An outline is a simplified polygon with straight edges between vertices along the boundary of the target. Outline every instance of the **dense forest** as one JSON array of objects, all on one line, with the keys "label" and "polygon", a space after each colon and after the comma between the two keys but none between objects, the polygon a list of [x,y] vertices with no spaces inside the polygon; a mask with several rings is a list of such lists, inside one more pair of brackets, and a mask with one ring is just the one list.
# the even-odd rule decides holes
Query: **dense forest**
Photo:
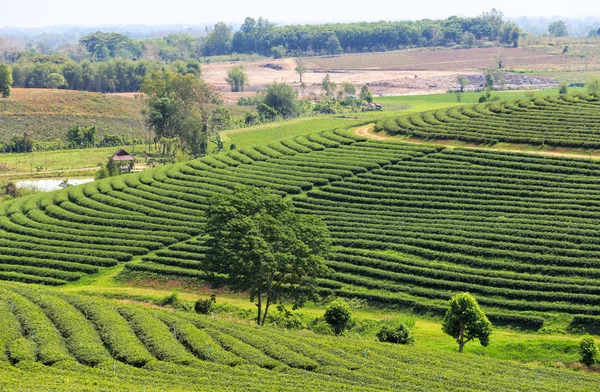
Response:
[{"label": "dense forest", "polygon": [[169,67],[181,74],[200,74],[200,62],[214,61],[214,56],[229,56],[239,54],[280,57],[288,55],[301,56],[394,50],[415,47],[448,46],[461,46],[466,47],[493,42],[505,45],[518,46],[520,30],[516,24],[504,21],[502,13],[494,9],[475,18],[460,18],[455,16],[442,20],[423,20],[417,21],[345,23],[333,24],[277,26],[265,19],[246,18],[240,29],[234,33],[232,28],[221,22],[206,31],[207,35],[198,38],[183,34],[171,34],[161,38],[133,39],[124,34],[112,32],[98,32],[82,36],[76,44],[67,44],[55,49],[39,45],[17,50],[0,42],[0,61],[11,64],[13,71],[14,87],[61,88],[105,92],[120,92],[137,91],[142,78],[153,70]]}]

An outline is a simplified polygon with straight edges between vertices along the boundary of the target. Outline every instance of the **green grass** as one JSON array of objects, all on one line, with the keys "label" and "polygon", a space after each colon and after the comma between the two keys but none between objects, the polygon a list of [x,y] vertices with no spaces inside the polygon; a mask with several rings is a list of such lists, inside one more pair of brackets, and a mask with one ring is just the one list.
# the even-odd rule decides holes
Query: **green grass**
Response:
[{"label": "green grass", "polygon": [[357,121],[356,118],[335,118],[332,116],[320,116],[316,117],[307,117],[259,125],[251,127],[221,132],[224,142],[226,151],[231,144],[235,144],[237,148],[250,147],[257,145],[266,144],[284,139],[293,138],[300,135],[305,135],[322,130],[341,128],[345,128]]},{"label": "green grass", "polygon": [[[539,362],[552,366],[557,362],[568,364],[579,361],[577,349],[580,337],[558,332],[548,328],[540,332],[523,331],[508,327],[495,327],[489,347],[483,347],[477,342],[471,342],[465,346],[465,352],[491,358],[524,362]],[[181,301],[195,302],[198,298],[206,298],[216,291],[200,282],[194,282],[183,279],[152,277],[128,283],[116,278],[122,267],[114,267],[96,276],[91,276],[57,289],[61,292],[76,293],[112,298],[128,299],[155,304],[159,304],[175,291]],[[436,317],[417,315],[406,311],[383,309],[363,305],[352,309],[355,327],[348,332],[348,336],[358,339],[372,339],[383,324],[393,324],[399,320],[414,320],[415,324],[413,331],[417,339],[416,347],[441,351],[451,353],[457,351],[457,344],[452,338],[442,332],[440,319]],[[246,295],[217,290],[217,311],[221,316],[252,323],[255,316],[256,307]],[[323,316],[327,305],[320,303],[308,303],[305,307],[295,311],[306,321]],[[292,304],[285,304],[291,310]],[[564,331],[564,325],[559,329]]]},{"label": "green grass", "polygon": [[[388,108],[392,109],[404,104],[413,106],[406,112],[416,112],[440,109],[457,105],[478,103],[479,98],[486,92],[464,92],[462,96],[461,102],[458,102],[456,93],[435,94],[406,96],[387,96],[375,98],[375,101],[383,105],[384,110]],[[503,100],[541,96],[545,96],[558,93],[558,89],[546,89],[542,90],[521,90],[493,91],[491,95],[496,95]],[[583,92],[582,88],[571,88],[569,92]]]},{"label": "green grass", "polygon": [[134,156],[141,157],[143,154],[144,146],[138,146],[133,147],[131,146],[62,150],[33,152],[29,153],[11,153],[0,154],[0,181],[15,178],[46,177],[53,176],[66,176],[65,172],[70,172],[75,175],[89,175],[90,172],[95,172],[100,166],[105,165],[109,157],[121,148],[124,149]]}]

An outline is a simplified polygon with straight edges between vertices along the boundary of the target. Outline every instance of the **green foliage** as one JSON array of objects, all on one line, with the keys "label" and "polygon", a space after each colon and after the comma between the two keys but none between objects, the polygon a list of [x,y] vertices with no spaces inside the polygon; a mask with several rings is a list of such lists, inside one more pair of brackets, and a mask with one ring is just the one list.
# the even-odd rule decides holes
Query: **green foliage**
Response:
[{"label": "green foliage", "polygon": [[283,117],[289,117],[297,115],[299,110],[297,101],[298,95],[296,91],[290,86],[283,82],[280,83],[275,81],[274,82],[266,86],[263,101],[264,104],[273,109]]},{"label": "green foliage", "polygon": [[201,314],[206,314],[210,313],[213,307],[213,306],[216,302],[216,296],[217,295],[213,294],[207,299],[203,299],[199,298],[195,303],[194,308],[195,312]]},{"label": "green foliage", "polygon": [[342,48],[339,40],[337,35],[335,33],[331,33],[327,39],[325,45],[327,53],[333,56],[334,55],[341,53],[343,49]]},{"label": "green foliage", "polygon": [[483,347],[489,345],[489,338],[492,332],[492,325],[489,321],[473,296],[467,293],[454,295],[450,301],[449,308],[443,320],[442,330],[447,334],[455,338],[459,346],[459,352],[462,353],[465,344],[474,339],[478,339]]},{"label": "green foliage", "polygon": [[35,343],[32,341],[21,337],[15,340],[11,341],[8,347],[9,358],[12,363],[18,363],[28,361],[36,361],[35,347]]},{"label": "green foliage", "polygon": [[6,64],[0,63],[0,91],[2,98],[7,98],[11,95],[13,82],[13,77],[11,68]]},{"label": "green foliage", "polygon": [[560,20],[558,21],[552,22],[548,27],[548,32],[550,36],[557,37],[564,37],[568,36],[568,32],[565,24],[564,21]]},{"label": "green foliage", "polygon": [[564,83],[563,83],[559,85],[559,94],[563,95],[568,93],[568,85]]},{"label": "green foliage", "polygon": [[268,105],[264,103],[260,103],[257,107],[258,117],[258,119],[262,122],[275,120],[279,114],[275,109]]},{"label": "green foliage", "polygon": [[226,79],[227,83],[231,86],[231,92],[243,92],[246,85],[248,85],[248,77],[245,66],[241,65],[237,65],[232,67],[227,71],[227,75]]},{"label": "green foliage", "polygon": [[[314,299],[316,292],[316,278],[323,276],[327,271],[322,258],[329,252],[331,242],[327,228],[319,218],[309,215],[300,216],[295,214],[290,202],[267,190],[254,187],[238,187],[233,193],[214,196],[206,211],[207,222],[206,231],[210,236],[207,242],[209,249],[206,256],[205,269],[209,272],[227,274],[232,289],[239,291],[248,291],[252,302],[256,297],[258,310],[257,323],[263,325],[270,305],[286,298],[292,300],[295,307],[302,306],[305,301]],[[266,301],[263,315],[263,296]]]},{"label": "green foliage", "polygon": [[66,134],[66,138],[68,143],[74,146],[80,147],[85,146],[91,146],[95,144],[96,138],[96,126],[90,126],[85,127],[77,125],[72,127],[68,130]]},{"label": "green foliage", "polygon": [[350,308],[346,302],[342,298],[337,298],[330,303],[327,307],[324,317],[325,321],[330,325],[336,335],[340,335],[347,329],[351,319],[351,312]]},{"label": "green foliage", "polygon": [[596,94],[596,95],[600,94],[600,78],[596,77],[592,77],[586,84],[586,89],[589,94]]},{"label": "green foliage", "polygon": [[[188,149],[193,156],[206,155],[209,141],[215,135],[210,133],[206,124],[209,118],[207,104],[220,104],[221,100],[213,89],[201,79],[191,74],[182,75],[169,71],[164,72],[155,72],[144,78],[139,90],[147,95],[146,102],[148,110],[148,123],[156,134],[157,139],[165,138],[170,139],[178,137],[183,147]],[[223,119],[223,112],[218,112],[215,117]]]},{"label": "green foliage", "polygon": [[412,345],[415,343],[415,339],[411,332],[410,328],[403,323],[399,323],[399,324],[393,327],[387,326],[384,325],[377,334],[378,341],[384,342],[407,345]]},{"label": "green foliage", "polygon": [[581,362],[586,365],[590,366],[596,363],[600,360],[600,352],[597,346],[593,337],[587,334],[582,337],[579,346],[579,353],[581,358]]},{"label": "green foliage", "polygon": [[232,37],[232,28],[224,23],[220,22],[215,24],[204,42],[203,49],[204,55],[209,56],[222,55],[231,53]]}]

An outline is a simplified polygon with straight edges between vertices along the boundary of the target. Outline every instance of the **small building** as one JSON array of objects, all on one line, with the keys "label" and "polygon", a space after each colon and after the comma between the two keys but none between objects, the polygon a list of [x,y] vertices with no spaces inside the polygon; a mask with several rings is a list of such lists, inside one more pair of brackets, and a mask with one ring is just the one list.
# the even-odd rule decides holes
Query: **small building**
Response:
[{"label": "small building", "polygon": [[120,172],[130,172],[134,167],[135,162],[135,158],[129,154],[129,153],[122,149],[120,149],[113,155],[111,159],[116,163],[118,167]]},{"label": "small building", "polygon": [[382,110],[382,106],[380,104],[373,102],[368,102],[363,105],[362,111],[378,111]]}]

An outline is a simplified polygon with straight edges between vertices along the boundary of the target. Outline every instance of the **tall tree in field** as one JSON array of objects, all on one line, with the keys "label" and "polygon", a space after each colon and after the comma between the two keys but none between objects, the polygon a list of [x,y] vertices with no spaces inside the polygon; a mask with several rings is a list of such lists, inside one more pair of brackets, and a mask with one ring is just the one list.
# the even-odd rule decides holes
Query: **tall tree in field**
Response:
[{"label": "tall tree in field", "polygon": [[226,79],[227,83],[231,86],[231,92],[243,92],[245,87],[248,83],[248,78],[247,74],[246,69],[242,64],[238,66],[234,66],[227,71],[227,75]]},{"label": "tall tree in field", "polygon": [[147,119],[150,126],[155,132],[157,140],[170,140],[176,136],[181,142],[181,148],[187,148],[193,156],[206,155],[209,138],[207,123],[210,116],[210,105],[221,104],[221,100],[217,93],[207,84],[203,80],[192,74],[182,75],[171,70],[166,71],[155,71],[143,79],[140,89],[145,95],[144,99],[147,107]]},{"label": "tall tree in field", "polygon": [[296,115],[299,111],[297,98],[298,94],[292,87],[284,83],[273,82],[273,83],[266,86],[265,95],[262,102],[269,107],[275,110],[284,117],[288,117]]},{"label": "tall tree in field", "polygon": [[3,98],[9,97],[12,91],[12,86],[13,82],[12,71],[10,67],[6,64],[0,64],[0,92]]},{"label": "tall tree in field", "polygon": [[568,33],[566,25],[563,20],[559,20],[559,21],[552,22],[548,27],[548,32],[551,36],[556,37],[564,37],[568,36]]},{"label": "tall tree in field", "polygon": [[443,332],[455,338],[459,346],[459,353],[463,352],[464,345],[470,341],[478,338],[482,346],[487,346],[489,343],[489,338],[492,332],[492,325],[480,308],[474,297],[468,293],[462,293],[452,297],[449,308],[443,320],[442,328]]},{"label": "tall tree in field", "polygon": [[301,84],[303,81],[302,76],[303,78],[303,74],[307,72],[307,68],[304,66],[299,64],[299,65],[295,67],[295,71],[299,76]]},{"label": "tall tree in field", "polygon": [[458,84],[459,82],[460,92],[463,93],[464,93],[465,86],[466,87],[467,87],[469,83],[469,80],[463,75],[459,75],[457,78]]},{"label": "tall tree in field", "polygon": [[324,256],[330,251],[331,241],[328,229],[319,217],[306,215],[296,215],[291,202],[263,188],[249,187],[239,187],[229,194],[220,194],[214,197],[208,205],[206,229],[210,237],[208,241],[209,248],[204,263],[204,269],[209,273],[227,274],[230,287],[234,290],[248,292],[252,302],[256,301],[257,311],[257,325],[264,325],[271,304],[284,300],[291,300],[295,308],[301,307],[308,300],[316,299],[316,279],[325,275],[328,270],[324,263]]}]

